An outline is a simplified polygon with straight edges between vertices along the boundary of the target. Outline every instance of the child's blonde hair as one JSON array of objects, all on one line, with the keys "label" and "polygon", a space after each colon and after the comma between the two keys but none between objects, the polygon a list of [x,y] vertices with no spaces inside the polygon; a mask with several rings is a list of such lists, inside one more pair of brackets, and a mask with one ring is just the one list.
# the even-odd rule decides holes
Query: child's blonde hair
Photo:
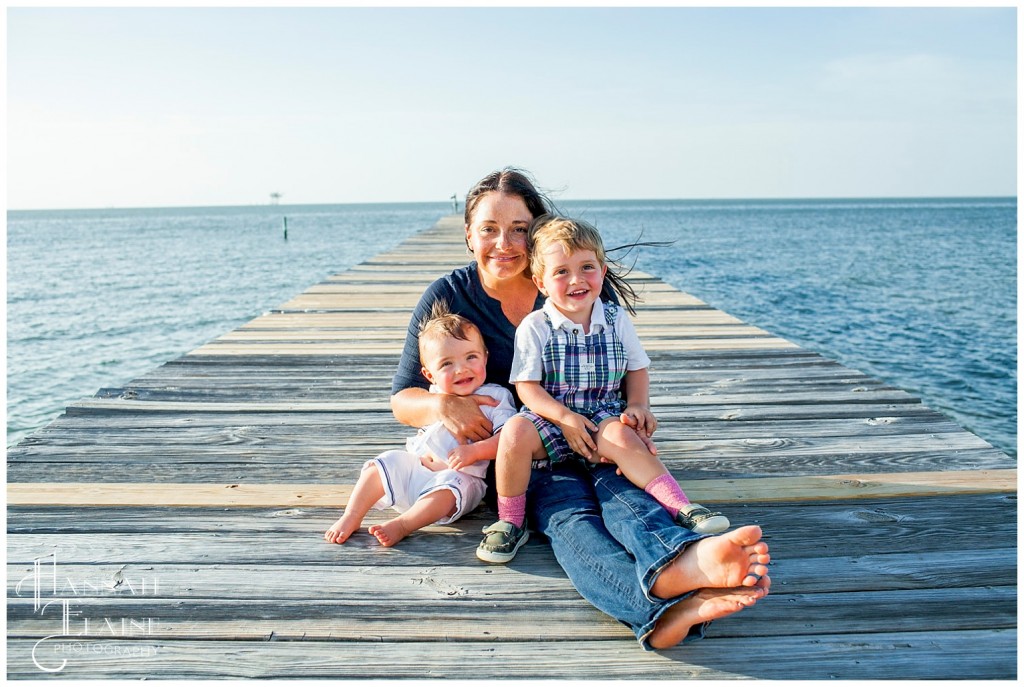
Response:
[{"label": "child's blonde hair", "polygon": [[[419,324],[418,333],[419,353],[422,360],[424,352],[424,342],[449,337],[451,337],[468,342],[471,332],[476,332],[484,343],[482,333],[476,325],[466,317],[451,312],[448,302],[442,299],[434,302],[429,313]],[[484,353],[487,353],[486,344],[484,344]]]},{"label": "child's blonde hair", "polygon": [[592,250],[601,266],[608,266],[601,298],[607,300],[612,290],[631,314],[635,314],[635,305],[640,300],[635,291],[618,271],[620,267],[617,263],[608,259],[600,232],[592,225],[582,220],[547,214],[538,217],[531,223],[528,234],[528,249],[530,257],[530,272],[534,275],[544,275],[544,254],[552,245],[559,245],[570,255],[580,250]]},{"label": "child's blonde hair", "polygon": [[528,248],[530,256],[530,270],[533,275],[543,275],[544,263],[544,254],[552,245],[560,245],[568,255],[583,249],[593,251],[601,265],[606,265],[606,256],[602,238],[596,228],[586,222],[552,215],[543,215],[535,220],[530,227],[528,237]]}]

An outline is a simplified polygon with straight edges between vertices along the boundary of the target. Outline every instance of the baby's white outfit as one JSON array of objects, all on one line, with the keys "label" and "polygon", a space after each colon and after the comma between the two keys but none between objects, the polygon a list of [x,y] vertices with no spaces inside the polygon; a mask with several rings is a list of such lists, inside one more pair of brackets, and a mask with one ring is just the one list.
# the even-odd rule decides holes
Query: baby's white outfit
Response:
[{"label": "baby's white outfit", "polygon": [[[391,508],[404,513],[418,500],[428,494],[441,489],[450,489],[456,498],[455,514],[439,519],[435,524],[447,524],[458,519],[478,506],[486,491],[485,478],[488,461],[479,461],[461,471],[449,469],[434,472],[421,464],[419,456],[429,454],[447,464],[447,454],[460,444],[440,421],[423,428],[406,442],[406,450],[389,450],[366,462],[363,467],[364,471],[374,465],[380,475],[385,494],[373,507],[380,510]],[[506,388],[496,384],[485,384],[473,393],[490,396],[500,402],[497,406],[480,405],[481,411],[491,421],[494,433],[516,412],[512,395]],[[430,386],[431,393],[438,393],[435,387]]]}]

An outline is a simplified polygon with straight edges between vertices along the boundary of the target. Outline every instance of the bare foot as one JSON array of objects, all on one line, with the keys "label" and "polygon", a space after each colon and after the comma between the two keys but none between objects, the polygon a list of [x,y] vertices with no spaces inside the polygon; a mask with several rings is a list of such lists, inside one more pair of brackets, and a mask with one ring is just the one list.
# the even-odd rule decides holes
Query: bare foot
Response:
[{"label": "bare foot", "polygon": [[686,638],[694,625],[725,617],[752,606],[760,599],[767,595],[770,585],[770,578],[766,576],[758,581],[755,586],[740,587],[729,589],[701,589],[688,598],[672,606],[657,621],[654,629],[648,638],[650,646],[655,649],[664,649],[677,645]]},{"label": "bare foot", "polygon": [[342,544],[358,529],[361,524],[361,519],[344,514],[324,534],[324,539],[329,543]]},{"label": "bare foot", "polygon": [[388,547],[393,546],[410,534],[410,530],[406,526],[400,519],[396,518],[379,525],[373,525],[369,527],[369,533],[377,538],[381,545]]},{"label": "bare foot", "polygon": [[689,546],[660,573],[651,589],[653,595],[663,599],[669,599],[697,589],[711,588],[728,589],[739,587],[752,587],[767,574],[767,565],[770,561],[767,544],[761,540],[761,529],[757,526],[746,526],[719,535],[705,538]]}]

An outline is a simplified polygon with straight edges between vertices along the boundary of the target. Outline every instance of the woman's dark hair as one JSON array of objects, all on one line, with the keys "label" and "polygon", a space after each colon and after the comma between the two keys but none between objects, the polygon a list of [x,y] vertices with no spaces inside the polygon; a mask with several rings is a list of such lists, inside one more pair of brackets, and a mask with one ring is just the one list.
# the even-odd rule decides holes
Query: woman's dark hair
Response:
[{"label": "woman's dark hair", "polygon": [[497,192],[522,198],[528,210],[534,218],[554,211],[554,207],[550,200],[542,193],[538,191],[528,172],[512,167],[505,168],[491,173],[480,180],[467,192],[465,200],[465,225],[470,225],[477,206],[483,196],[491,192]]}]

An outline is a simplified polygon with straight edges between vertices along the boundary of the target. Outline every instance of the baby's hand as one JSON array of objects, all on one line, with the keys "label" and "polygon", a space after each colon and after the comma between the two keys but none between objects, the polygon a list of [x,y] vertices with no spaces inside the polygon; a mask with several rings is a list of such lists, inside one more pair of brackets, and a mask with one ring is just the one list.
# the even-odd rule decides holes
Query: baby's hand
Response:
[{"label": "baby's hand", "polygon": [[449,451],[448,458],[448,467],[456,470],[460,470],[474,464],[477,460],[473,454],[473,449],[468,445],[461,445]]},{"label": "baby's hand", "polygon": [[596,459],[596,444],[593,438],[592,433],[597,431],[597,426],[582,415],[572,412],[562,423],[560,427],[567,442],[572,450],[590,460]]},{"label": "baby's hand", "polygon": [[446,469],[448,466],[445,462],[435,458],[428,454],[419,457],[421,464],[425,467],[436,472]]}]

